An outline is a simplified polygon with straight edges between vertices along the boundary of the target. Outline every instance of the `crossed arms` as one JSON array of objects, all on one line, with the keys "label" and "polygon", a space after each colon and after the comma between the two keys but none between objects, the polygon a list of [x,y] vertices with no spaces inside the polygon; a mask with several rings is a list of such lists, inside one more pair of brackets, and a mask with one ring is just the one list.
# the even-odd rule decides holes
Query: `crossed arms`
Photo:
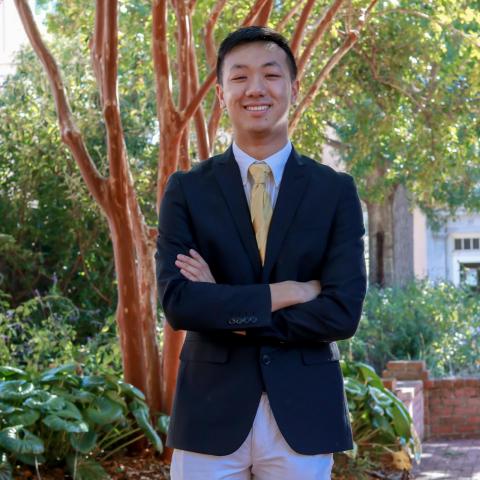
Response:
[{"label": "crossed arms", "polygon": [[207,264],[196,250],[188,208],[181,182],[181,174],[175,173],[169,180],[160,211],[157,251],[157,273],[160,297],[166,317],[173,328],[203,332],[225,331],[239,332],[239,323],[231,320],[239,317],[248,319],[241,325],[249,334],[274,337],[284,341],[333,341],[350,337],[355,333],[360,317],[366,286],[366,279],[362,239],[364,232],[362,214],[356,189],[350,176],[342,175],[342,191],[339,199],[320,278],[305,282],[290,281],[268,284],[232,285],[215,283]]}]

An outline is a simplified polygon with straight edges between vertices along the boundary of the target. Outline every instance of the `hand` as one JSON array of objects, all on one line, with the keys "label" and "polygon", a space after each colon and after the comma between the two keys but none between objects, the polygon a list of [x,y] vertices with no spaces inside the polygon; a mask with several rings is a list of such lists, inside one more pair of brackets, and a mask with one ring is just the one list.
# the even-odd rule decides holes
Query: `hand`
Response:
[{"label": "hand", "polygon": [[174,264],[180,269],[180,273],[189,280],[196,282],[216,283],[208,265],[198,252],[191,248],[189,251],[190,256],[181,254],[177,254],[177,259]]},{"label": "hand", "polygon": [[[181,273],[188,279],[195,282],[201,282],[216,283],[208,265],[198,252],[191,248],[189,251],[190,256],[179,254],[177,255],[177,259],[174,264],[179,268]],[[246,331],[233,331],[233,333],[241,335],[246,335]]]}]

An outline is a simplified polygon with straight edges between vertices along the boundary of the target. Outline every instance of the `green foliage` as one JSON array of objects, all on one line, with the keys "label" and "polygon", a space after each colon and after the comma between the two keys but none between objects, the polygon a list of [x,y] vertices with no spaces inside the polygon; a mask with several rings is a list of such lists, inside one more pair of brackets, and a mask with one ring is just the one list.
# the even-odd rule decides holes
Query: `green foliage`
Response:
[{"label": "green foliage", "polygon": [[362,198],[373,203],[381,202],[390,195],[396,185],[405,185],[415,201],[432,218],[437,217],[439,208],[454,213],[458,207],[464,206],[471,210],[480,210],[480,142],[480,130],[478,98],[480,91],[480,78],[478,66],[480,55],[480,2],[445,0],[436,4],[415,0],[400,0],[395,2],[379,2],[374,11],[369,26],[362,34],[362,39],[339,67],[334,70],[327,81],[327,88],[331,95],[326,98],[320,96],[316,103],[328,102],[334,110],[323,107],[329,114],[328,121],[334,128],[341,141],[341,154],[349,170],[357,180]]},{"label": "green foliage", "polygon": [[54,292],[44,296],[37,296],[13,308],[10,304],[9,297],[0,291],[0,336],[3,340],[0,344],[0,364],[7,364],[24,369],[31,373],[47,368],[53,364],[75,361],[83,364],[86,371],[90,373],[102,373],[113,372],[118,375],[121,373],[121,359],[114,316],[110,316],[105,320],[101,319],[98,312],[81,311],[68,299]]},{"label": "green foliage", "polygon": [[106,477],[106,473],[97,462],[112,455],[145,436],[158,451],[164,450],[161,439],[151,423],[149,411],[142,392],[112,375],[91,376],[82,374],[82,365],[70,363],[32,375],[22,370],[6,366],[0,368],[0,476],[2,480],[11,478],[11,466],[18,462],[33,465],[44,463],[51,466],[66,464],[74,478],[88,480]]},{"label": "green foliage", "polygon": [[434,376],[469,375],[480,375],[480,305],[478,292],[474,292],[467,287],[457,287],[448,283],[431,284],[427,282],[413,282],[403,287],[394,287],[382,289],[370,287],[364,304],[363,315],[358,331],[352,339],[341,343],[342,350],[353,359],[363,361],[375,367],[376,371],[381,372],[389,360],[425,360],[428,368]]},{"label": "green foliage", "polygon": [[[113,279],[113,264],[107,227],[98,209],[87,192],[77,168],[60,140],[56,115],[49,88],[41,67],[32,51],[25,50],[18,53],[16,73],[5,80],[0,92],[0,215],[2,222],[0,241],[0,288],[11,294],[14,305],[34,295],[37,290],[43,293],[50,289],[53,282],[67,296],[86,309],[97,308],[110,309],[115,297]],[[85,83],[69,92],[75,101],[80,96],[82,108],[76,109],[91,136],[91,147],[99,168],[103,169],[103,158],[96,147],[102,143],[99,115],[95,107],[93,84],[79,70],[78,48],[72,43],[68,45],[60,40],[55,45],[54,54],[61,60],[65,60],[67,83],[74,84],[82,78]]]},{"label": "green foliage", "polygon": [[365,471],[377,466],[381,466],[386,454],[402,451],[410,458],[415,458],[418,462],[422,449],[415,431],[411,417],[403,404],[394,394],[384,387],[381,380],[371,367],[360,362],[342,362],[342,371],[344,375],[346,392],[351,419],[354,442],[354,449],[348,452],[337,454],[334,469],[338,475],[343,471],[347,472],[351,475],[356,472],[355,478],[366,478]]}]

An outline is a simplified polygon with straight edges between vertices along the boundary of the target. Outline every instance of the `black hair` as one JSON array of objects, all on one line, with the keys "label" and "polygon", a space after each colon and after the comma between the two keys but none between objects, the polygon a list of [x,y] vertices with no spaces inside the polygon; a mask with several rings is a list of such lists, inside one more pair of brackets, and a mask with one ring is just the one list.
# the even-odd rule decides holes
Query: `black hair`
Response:
[{"label": "black hair", "polygon": [[222,42],[218,50],[216,70],[217,78],[218,83],[222,84],[222,73],[225,56],[234,48],[241,45],[254,42],[270,42],[279,46],[287,54],[287,62],[290,72],[292,80],[295,80],[297,75],[297,67],[295,58],[286,39],[279,33],[267,27],[259,26],[249,26],[240,28],[229,34]]}]

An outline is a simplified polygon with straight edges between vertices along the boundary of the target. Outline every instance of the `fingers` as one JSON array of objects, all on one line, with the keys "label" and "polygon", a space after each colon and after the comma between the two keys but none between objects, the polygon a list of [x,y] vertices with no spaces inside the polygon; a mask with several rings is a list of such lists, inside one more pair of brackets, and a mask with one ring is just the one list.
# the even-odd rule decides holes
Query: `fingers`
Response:
[{"label": "fingers", "polygon": [[200,254],[193,249],[190,249],[189,252],[193,259],[197,260],[199,263],[205,266],[207,266],[207,264]]},{"label": "fingers", "polygon": [[208,265],[198,252],[190,248],[189,252],[191,256],[180,254],[178,254],[175,264],[180,270],[181,273],[188,279],[192,281],[199,281],[215,283],[215,280]]}]

